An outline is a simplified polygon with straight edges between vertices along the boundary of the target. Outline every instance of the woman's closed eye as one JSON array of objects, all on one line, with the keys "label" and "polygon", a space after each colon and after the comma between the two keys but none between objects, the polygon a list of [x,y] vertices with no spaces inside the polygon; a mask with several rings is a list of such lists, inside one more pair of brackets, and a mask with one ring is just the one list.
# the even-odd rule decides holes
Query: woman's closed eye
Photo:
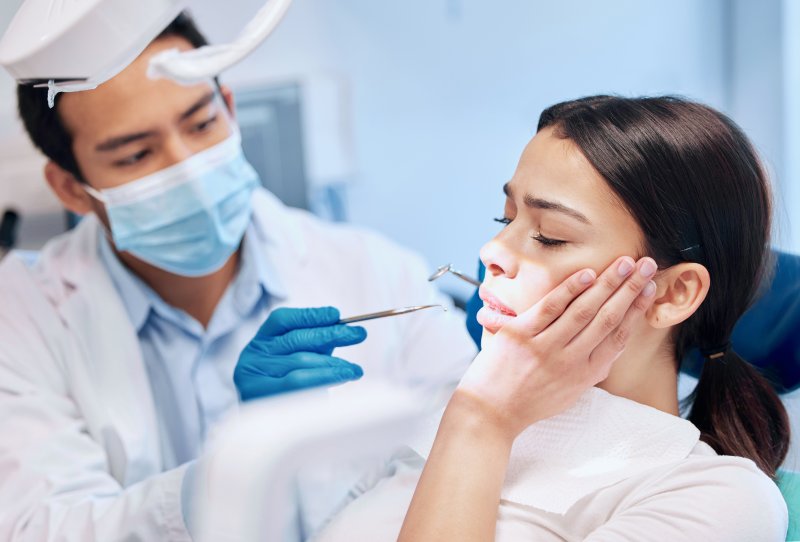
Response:
[{"label": "woman's closed eye", "polygon": [[545,237],[540,233],[536,233],[538,234],[532,236],[532,238],[544,246],[549,248],[553,248],[563,246],[567,244],[567,241]]},{"label": "woman's closed eye", "polygon": [[[547,237],[541,234],[541,232],[538,232],[530,237],[546,248],[553,248],[566,245],[569,241]],[[500,218],[494,218],[494,221],[503,224],[504,227],[509,225],[513,220],[512,218],[504,217]]]}]

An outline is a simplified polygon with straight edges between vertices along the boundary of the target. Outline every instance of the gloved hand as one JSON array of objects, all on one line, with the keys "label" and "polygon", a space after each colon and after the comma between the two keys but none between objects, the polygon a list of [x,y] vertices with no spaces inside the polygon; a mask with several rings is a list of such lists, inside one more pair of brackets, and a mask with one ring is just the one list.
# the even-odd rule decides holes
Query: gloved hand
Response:
[{"label": "gloved hand", "polygon": [[281,308],[273,311],[240,356],[233,376],[240,398],[244,401],[317,386],[332,385],[358,379],[364,374],[361,367],[331,355],[334,348],[358,344],[368,336],[364,327],[337,324],[340,318],[339,310],[332,307],[298,309]]}]

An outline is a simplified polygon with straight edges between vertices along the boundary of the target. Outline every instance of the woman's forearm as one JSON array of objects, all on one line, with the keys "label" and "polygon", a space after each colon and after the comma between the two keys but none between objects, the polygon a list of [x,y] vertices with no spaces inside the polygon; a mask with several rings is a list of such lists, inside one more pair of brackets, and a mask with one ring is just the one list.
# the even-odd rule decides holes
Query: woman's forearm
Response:
[{"label": "woman's forearm", "polygon": [[485,542],[494,540],[500,495],[514,437],[500,428],[477,399],[465,393],[457,391],[449,403],[441,422],[433,448],[425,466],[407,514],[398,541],[403,542],[458,540],[462,542]]}]

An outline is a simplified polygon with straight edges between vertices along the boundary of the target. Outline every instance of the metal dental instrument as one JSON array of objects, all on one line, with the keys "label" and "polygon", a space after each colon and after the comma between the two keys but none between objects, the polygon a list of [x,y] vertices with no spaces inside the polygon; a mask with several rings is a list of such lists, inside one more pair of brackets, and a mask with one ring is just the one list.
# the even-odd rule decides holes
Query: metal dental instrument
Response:
[{"label": "metal dental instrument", "polygon": [[441,305],[435,304],[434,305],[414,306],[395,309],[350,317],[340,319],[338,323],[341,324],[346,324],[381,318],[400,315],[426,309],[439,307],[447,312],[447,308]]},{"label": "metal dental instrument", "polygon": [[462,272],[455,269],[452,264],[447,264],[438,268],[435,273],[430,276],[428,280],[431,282],[436,280],[448,273],[452,273],[452,274],[469,283],[475,286],[480,286],[481,282],[462,273]]}]

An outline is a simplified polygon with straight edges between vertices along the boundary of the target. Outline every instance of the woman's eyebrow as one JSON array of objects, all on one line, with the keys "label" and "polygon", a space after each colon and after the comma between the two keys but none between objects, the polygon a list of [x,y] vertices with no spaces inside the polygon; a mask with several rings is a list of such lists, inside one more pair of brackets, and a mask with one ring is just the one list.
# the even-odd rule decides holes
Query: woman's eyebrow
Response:
[{"label": "woman's eyebrow", "polygon": [[[524,194],[523,201],[527,207],[542,210],[548,210],[558,212],[564,214],[585,224],[590,225],[591,223],[585,215],[574,209],[560,203],[537,198],[529,194]],[[503,187],[503,191],[507,197],[512,198],[512,190],[507,182]]]}]

